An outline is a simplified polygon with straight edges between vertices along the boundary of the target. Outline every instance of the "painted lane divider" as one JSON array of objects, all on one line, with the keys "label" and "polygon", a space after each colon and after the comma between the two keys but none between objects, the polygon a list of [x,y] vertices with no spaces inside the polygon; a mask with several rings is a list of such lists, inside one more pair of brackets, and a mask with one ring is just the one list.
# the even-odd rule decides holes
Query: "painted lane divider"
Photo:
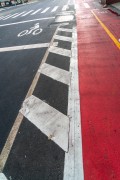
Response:
[{"label": "painted lane divider", "polygon": [[8,47],[0,48],[0,52],[5,52],[9,51],[22,50],[29,49],[40,48],[44,48],[49,46],[49,43],[42,43],[44,44],[39,43],[41,44],[36,44],[26,45],[18,46]]},{"label": "painted lane divider", "polygon": [[69,32],[73,32],[73,30],[72,29],[62,28],[58,28],[58,31]]},{"label": "painted lane divider", "polygon": [[49,48],[49,52],[50,52],[64,56],[71,57],[71,50],[69,50],[65,49],[52,46]]},{"label": "painted lane divider", "polygon": [[71,73],[62,69],[56,67],[48,64],[46,63],[42,64],[42,65],[39,70],[39,72],[53,79],[68,85],[70,85],[70,83]]},{"label": "painted lane divider", "polygon": [[39,129],[46,135],[48,136],[48,139],[50,139],[56,143],[59,146],[66,152],[68,151],[68,142],[69,124],[69,118],[49,105],[36,97],[32,95],[24,101],[23,106],[23,107],[20,111],[23,115]]},{"label": "painted lane divider", "polygon": [[55,35],[54,38],[55,39],[59,40],[64,41],[72,42],[72,38],[71,37],[61,36],[59,35]]},{"label": "painted lane divider", "polygon": [[0,173],[0,180],[7,180],[7,179],[3,173]]}]

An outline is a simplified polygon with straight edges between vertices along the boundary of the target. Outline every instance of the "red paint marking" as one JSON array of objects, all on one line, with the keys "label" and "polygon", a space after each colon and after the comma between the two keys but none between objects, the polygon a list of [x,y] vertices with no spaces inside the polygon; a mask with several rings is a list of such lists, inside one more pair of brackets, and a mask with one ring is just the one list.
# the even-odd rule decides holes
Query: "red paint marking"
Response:
[{"label": "red paint marking", "polygon": [[[83,10],[77,9],[77,19],[78,41],[78,46],[79,68],[80,94],[81,100],[80,102],[81,106],[82,128],[83,153],[84,173],[85,180],[120,180],[120,52],[106,33],[101,26],[94,17],[83,19],[81,17],[87,14],[91,14],[92,12],[81,9]],[[117,27],[112,24],[114,22],[115,16],[110,22],[112,25],[113,33]],[[118,30],[120,35],[120,29]]]}]

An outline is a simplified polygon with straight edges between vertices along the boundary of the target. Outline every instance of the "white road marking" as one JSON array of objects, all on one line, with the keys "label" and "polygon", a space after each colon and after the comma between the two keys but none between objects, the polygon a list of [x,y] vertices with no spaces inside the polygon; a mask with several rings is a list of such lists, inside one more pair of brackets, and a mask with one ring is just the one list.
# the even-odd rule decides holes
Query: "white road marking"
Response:
[{"label": "white road marking", "polygon": [[22,12],[12,17],[13,18],[15,18],[27,12],[25,11]]},{"label": "white road marking", "polygon": [[30,15],[35,15],[36,14],[40,11],[41,11],[41,8],[37,10]]},{"label": "white road marking", "polygon": [[2,15],[0,18],[0,20],[4,18]]},{"label": "white road marking", "polygon": [[64,5],[62,9],[62,11],[66,11],[68,7],[68,5]]},{"label": "white road marking", "polygon": [[58,8],[58,6],[55,6],[52,10],[51,12],[55,12]]},{"label": "white road marking", "polygon": [[39,129],[46,135],[48,136],[48,139],[50,139],[60,146],[66,153],[68,150],[68,142],[69,124],[69,118],[57,110],[41,100],[36,97],[32,95],[24,101],[23,106],[23,107],[20,111],[23,115]]},{"label": "white road marking", "polygon": [[0,180],[7,180],[7,179],[3,173],[0,173]]},{"label": "white road marking", "polygon": [[42,48],[50,46],[49,45],[49,43],[43,43],[41,44],[34,44],[26,45],[18,46],[8,47],[0,48],[0,52],[14,51],[19,50],[31,49],[38,48]]},{"label": "white road marking", "polygon": [[24,21],[17,22],[8,24],[4,24],[0,25],[0,27],[8,26],[12,25],[21,24],[29,22],[38,21],[52,19],[56,18],[54,17],[47,17],[45,18],[35,19]]},{"label": "white road marking", "polygon": [[66,22],[71,21],[75,18],[74,17],[73,15],[65,15],[67,16],[62,15],[60,16],[58,16],[55,21],[56,22]]},{"label": "white road marking", "polygon": [[58,28],[58,31],[69,32],[73,32],[73,30],[72,29],[62,28]]},{"label": "white road marking", "polygon": [[68,107],[68,115],[70,118],[70,124],[69,143],[69,149],[68,153],[65,153],[64,175],[64,180],[84,180],[83,168],[82,149],[81,123],[80,106],[80,100],[78,82],[78,65],[77,46],[77,34],[76,29],[75,27],[73,34],[72,53],[71,61],[70,66],[70,71],[72,74],[71,80],[71,84],[69,88]]},{"label": "white road marking", "polygon": [[89,4],[87,3],[83,3],[85,7],[86,8],[90,8]]},{"label": "white road marking", "polygon": [[26,13],[21,16],[23,17],[29,14],[35,10],[31,10]]},{"label": "white road marking", "polygon": [[56,35],[55,34],[54,39],[55,39],[63,41],[72,42],[72,39],[73,38],[64,36]]},{"label": "white road marking", "polygon": [[48,11],[50,7],[47,8],[40,13],[44,13]]},{"label": "white road marking", "polygon": [[71,50],[69,50],[65,49],[52,46],[49,48],[49,52],[57,54],[64,56],[71,57]]},{"label": "white road marking", "polygon": [[70,83],[71,73],[62,69],[56,67],[48,64],[46,63],[42,64],[42,65],[39,70],[39,72],[55,80],[63,83],[67,85],[71,84]]},{"label": "white road marking", "polygon": [[18,15],[18,13],[14,13],[16,14],[13,14],[3,18],[3,20],[6,20],[16,15]]}]

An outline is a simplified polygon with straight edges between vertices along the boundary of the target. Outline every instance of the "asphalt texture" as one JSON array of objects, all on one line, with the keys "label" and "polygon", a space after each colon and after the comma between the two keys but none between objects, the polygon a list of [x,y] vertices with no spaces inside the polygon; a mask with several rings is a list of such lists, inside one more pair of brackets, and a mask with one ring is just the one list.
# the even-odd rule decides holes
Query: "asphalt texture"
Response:
[{"label": "asphalt texture", "polygon": [[[62,180],[63,178],[65,152],[45,135],[27,119],[24,117],[19,129],[13,145],[6,163],[4,167],[3,172],[8,180]],[[0,152],[2,152],[3,148],[24,100],[35,75],[39,67],[46,52],[47,47],[43,48],[38,48],[26,50],[15,50],[8,52],[0,52]],[[66,1],[50,0],[34,2],[33,4],[28,4],[6,8],[2,11],[0,11],[0,32],[0,48],[5,48],[36,44],[45,43],[50,43],[53,36],[59,23],[54,26],[56,14],[61,12],[64,5],[66,5]],[[68,101],[68,85],[59,82],[41,74],[33,94],[35,96],[42,100],[65,115],[67,115]],[[70,57],[67,57],[49,52],[46,63],[64,70],[69,71],[70,63]],[[25,30],[28,32],[36,23],[39,23],[39,27],[43,31],[37,35],[30,34],[18,37],[19,33]],[[58,43],[57,47],[71,50],[71,42],[63,42],[59,40],[53,40]],[[11,15],[24,12],[32,12],[24,16],[21,15],[15,18]],[[72,37],[72,33],[58,32],[57,35]],[[53,13],[52,11],[55,6],[58,6],[57,10]],[[65,26],[65,28],[73,28],[73,23],[69,26]],[[49,7],[49,9],[44,13],[40,12],[44,10]],[[41,11],[33,15],[39,8]],[[46,19],[41,19],[42,18],[48,18]]]}]

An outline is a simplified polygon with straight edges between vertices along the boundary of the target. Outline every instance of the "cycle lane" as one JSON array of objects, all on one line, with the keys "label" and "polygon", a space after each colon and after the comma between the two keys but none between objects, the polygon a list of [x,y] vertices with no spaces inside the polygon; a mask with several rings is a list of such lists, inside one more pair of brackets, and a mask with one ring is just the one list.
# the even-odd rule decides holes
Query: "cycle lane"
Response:
[{"label": "cycle lane", "polygon": [[[120,33],[119,26],[119,18],[114,16],[108,13],[102,13],[101,9],[97,10],[92,10],[99,19],[99,21],[91,11],[93,7],[86,9],[83,5],[82,1],[75,1],[78,4],[77,15],[78,46],[79,66],[79,81],[80,97],[82,124],[82,138],[83,154],[84,176],[85,180],[89,179],[105,180],[116,179],[120,179],[120,156],[119,131],[120,125],[119,121],[120,115],[119,109],[120,105],[119,96],[120,98],[119,87],[120,81],[119,79],[120,65],[119,61],[120,57],[120,52],[119,48],[118,35]],[[107,31],[101,26],[101,22],[104,23],[104,27],[106,27]]]}]

